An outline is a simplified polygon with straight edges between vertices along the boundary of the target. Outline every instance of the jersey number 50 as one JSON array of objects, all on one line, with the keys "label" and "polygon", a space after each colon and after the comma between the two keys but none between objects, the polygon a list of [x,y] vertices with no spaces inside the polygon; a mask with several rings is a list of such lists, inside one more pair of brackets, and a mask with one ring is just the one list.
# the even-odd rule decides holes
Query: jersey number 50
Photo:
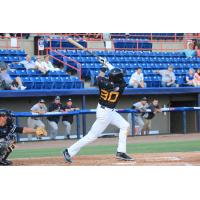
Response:
[{"label": "jersey number 50", "polygon": [[105,90],[101,90],[100,97],[104,100],[109,102],[113,102],[113,103],[117,101],[119,94],[119,92],[112,92],[114,91],[110,92],[109,92]]}]

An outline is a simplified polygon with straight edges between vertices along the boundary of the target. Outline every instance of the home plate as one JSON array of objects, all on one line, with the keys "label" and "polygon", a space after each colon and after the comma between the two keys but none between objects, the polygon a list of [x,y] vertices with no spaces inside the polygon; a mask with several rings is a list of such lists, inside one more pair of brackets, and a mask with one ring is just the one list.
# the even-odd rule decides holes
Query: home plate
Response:
[{"label": "home plate", "polygon": [[148,160],[162,161],[164,160],[171,161],[180,161],[181,159],[177,157],[172,156],[168,156],[166,157],[157,157],[149,158]]}]

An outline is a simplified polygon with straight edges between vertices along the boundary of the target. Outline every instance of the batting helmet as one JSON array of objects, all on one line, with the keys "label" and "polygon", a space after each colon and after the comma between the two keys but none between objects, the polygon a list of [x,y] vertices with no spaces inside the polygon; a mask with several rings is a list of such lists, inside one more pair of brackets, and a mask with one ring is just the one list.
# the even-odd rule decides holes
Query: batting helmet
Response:
[{"label": "batting helmet", "polygon": [[118,68],[113,68],[109,73],[109,80],[115,83],[119,83],[124,81],[123,80],[124,74],[122,69]]}]

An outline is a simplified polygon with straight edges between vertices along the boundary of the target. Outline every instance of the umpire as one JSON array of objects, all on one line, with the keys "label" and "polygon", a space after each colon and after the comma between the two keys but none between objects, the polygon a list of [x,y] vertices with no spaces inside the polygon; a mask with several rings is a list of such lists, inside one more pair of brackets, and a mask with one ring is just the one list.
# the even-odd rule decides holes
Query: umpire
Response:
[{"label": "umpire", "polygon": [[14,145],[16,142],[17,133],[22,134],[36,134],[37,136],[37,129],[30,128],[26,127],[17,127],[14,123],[11,113],[12,112],[6,109],[0,109],[0,165],[6,166],[7,165],[12,165],[12,162],[6,159],[8,158],[8,157],[15,147],[15,145]]}]

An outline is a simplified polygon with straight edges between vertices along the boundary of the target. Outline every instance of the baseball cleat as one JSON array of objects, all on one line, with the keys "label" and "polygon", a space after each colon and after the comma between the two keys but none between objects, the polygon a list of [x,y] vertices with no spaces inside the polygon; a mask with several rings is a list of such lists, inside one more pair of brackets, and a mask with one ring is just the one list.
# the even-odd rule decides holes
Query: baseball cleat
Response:
[{"label": "baseball cleat", "polygon": [[116,157],[118,159],[128,161],[134,161],[134,159],[129,156],[125,153],[119,152],[117,152]]},{"label": "baseball cleat", "polygon": [[0,165],[5,166],[7,166],[12,165],[12,161],[6,160],[4,159],[0,161]]},{"label": "baseball cleat", "polygon": [[63,152],[63,157],[64,155],[65,162],[72,163],[71,157],[68,152],[68,149],[65,149]]}]

